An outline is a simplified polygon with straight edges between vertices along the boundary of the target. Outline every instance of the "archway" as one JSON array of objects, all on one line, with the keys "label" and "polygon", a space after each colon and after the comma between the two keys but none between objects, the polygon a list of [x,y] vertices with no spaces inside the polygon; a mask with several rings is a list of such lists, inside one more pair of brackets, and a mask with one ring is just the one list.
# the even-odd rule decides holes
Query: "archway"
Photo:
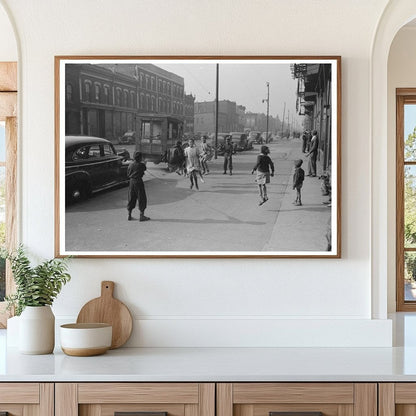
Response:
[{"label": "archway", "polygon": [[386,319],[388,310],[387,305],[388,294],[391,287],[389,280],[395,256],[394,241],[395,235],[390,235],[396,231],[391,224],[395,214],[395,175],[391,171],[392,158],[388,151],[390,149],[389,120],[391,111],[389,107],[388,74],[388,62],[390,47],[398,31],[406,24],[416,17],[416,5],[413,0],[397,0],[389,3],[380,19],[374,40],[371,58],[371,126],[372,149],[371,154],[372,184],[372,197],[371,202],[372,222],[371,226],[372,234],[371,238],[372,296],[372,317],[376,319]]}]

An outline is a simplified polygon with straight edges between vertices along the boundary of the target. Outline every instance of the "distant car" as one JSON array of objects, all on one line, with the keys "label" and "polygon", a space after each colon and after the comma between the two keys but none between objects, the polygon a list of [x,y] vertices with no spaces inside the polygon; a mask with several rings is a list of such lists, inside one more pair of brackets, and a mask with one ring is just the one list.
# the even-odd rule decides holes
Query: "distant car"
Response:
[{"label": "distant car", "polygon": [[261,133],[260,131],[250,131],[249,135],[249,139],[251,143],[255,143],[258,144],[262,142]]},{"label": "distant car", "polygon": [[242,132],[230,132],[231,138],[232,138],[232,142],[235,143],[237,150],[240,151],[249,150],[253,148],[253,144],[252,146],[253,141],[249,140],[249,139],[246,133]]},{"label": "distant car", "polygon": [[122,155],[117,154],[113,144],[108,140],[101,138],[86,136],[66,136],[65,141],[65,189],[66,203],[75,202],[90,197],[93,193],[128,183],[127,174],[127,156],[124,149],[122,149]]},{"label": "distant car", "polygon": [[271,132],[268,133],[264,132],[261,135],[262,144],[263,143],[269,143],[273,142],[273,136]]},{"label": "distant car", "polygon": [[124,136],[119,137],[118,142],[120,144],[135,144],[136,142],[136,135],[135,131],[127,131],[127,132],[122,135]]},{"label": "distant car", "polygon": [[[224,153],[224,147],[226,139],[226,138],[230,136],[230,134],[226,133],[218,133],[217,136],[217,155],[223,155]],[[212,144],[213,147],[215,147],[215,134],[211,134],[210,137]],[[234,148],[234,153],[237,151],[236,142],[232,141]]]}]

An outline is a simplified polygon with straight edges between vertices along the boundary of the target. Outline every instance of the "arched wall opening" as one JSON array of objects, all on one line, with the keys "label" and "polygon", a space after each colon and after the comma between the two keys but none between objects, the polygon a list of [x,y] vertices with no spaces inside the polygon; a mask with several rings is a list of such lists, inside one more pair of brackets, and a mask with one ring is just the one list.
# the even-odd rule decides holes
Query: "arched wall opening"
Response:
[{"label": "arched wall opening", "polygon": [[[372,240],[372,310],[373,318],[384,319],[388,313],[395,312],[396,308],[395,272],[396,262],[396,230],[395,226],[396,210],[396,176],[395,172],[396,160],[395,143],[396,135],[395,131],[396,115],[395,93],[396,87],[416,87],[416,76],[410,77],[403,65],[407,64],[402,60],[403,48],[410,38],[416,39],[416,26],[407,25],[416,17],[416,5],[413,0],[399,0],[390,2],[387,6],[381,18],[374,38],[371,63],[371,118],[372,156],[371,160],[372,174]],[[412,57],[410,48],[407,59],[416,68],[416,56]]]}]

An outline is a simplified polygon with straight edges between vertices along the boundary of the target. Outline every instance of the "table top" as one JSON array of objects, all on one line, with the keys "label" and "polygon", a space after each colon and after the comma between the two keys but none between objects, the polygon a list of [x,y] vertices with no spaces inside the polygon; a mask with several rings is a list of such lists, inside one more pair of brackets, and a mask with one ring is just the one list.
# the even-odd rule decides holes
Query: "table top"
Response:
[{"label": "table top", "polygon": [[369,382],[416,381],[416,348],[394,348],[121,348],[108,351],[103,355],[92,357],[74,357],[65,355],[58,347],[52,355],[22,355],[14,348],[5,348],[0,358],[0,381],[75,382],[205,382],[327,382],[334,381]]}]

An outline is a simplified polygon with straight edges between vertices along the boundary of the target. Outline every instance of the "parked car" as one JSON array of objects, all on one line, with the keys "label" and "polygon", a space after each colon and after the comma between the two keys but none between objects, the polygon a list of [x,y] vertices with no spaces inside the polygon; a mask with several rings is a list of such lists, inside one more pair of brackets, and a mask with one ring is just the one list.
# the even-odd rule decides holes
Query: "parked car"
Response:
[{"label": "parked car", "polygon": [[136,132],[134,131],[127,131],[123,136],[119,137],[118,142],[120,144],[135,144],[136,142]]},{"label": "parked car", "polygon": [[[224,153],[224,146],[226,139],[226,138],[231,135],[227,133],[218,133],[217,138],[217,155],[223,155]],[[215,134],[211,134],[210,137],[212,144],[213,147],[215,147]],[[232,141],[234,148],[234,154],[237,150],[236,143],[232,140]]]},{"label": "parked car", "polygon": [[246,133],[240,132],[231,132],[230,134],[232,138],[232,142],[236,144],[236,149],[239,151],[249,150],[253,148],[253,144],[252,146],[253,141],[249,140],[249,139]]},{"label": "parked car", "polygon": [[[268,134],[265,132],[264,131],[261,135],[262,144],[263,143],[271,143],[273,140],[273,136],[271,132],[268,133]],[[266,136],[267,134],[267,138]]]},{"label": "parked car", "polygon": [[252,143],[256,143],[257,144],[261,143],[262,138],[261,137],[261,132],[259,131],[250,131],[249,135],[249,139]]},{"label": "parked car", "polygon": [[66,203],[70,203],[90,197],[93,193],[118,186],[128,183],[127,174],[127,170],[129,155],[127,155],[125,149],[121,149],[119,156],[116,151],[112,143],[108,140],[102,138],[86,136],[66,136],[65,141],[65,191]]}]

